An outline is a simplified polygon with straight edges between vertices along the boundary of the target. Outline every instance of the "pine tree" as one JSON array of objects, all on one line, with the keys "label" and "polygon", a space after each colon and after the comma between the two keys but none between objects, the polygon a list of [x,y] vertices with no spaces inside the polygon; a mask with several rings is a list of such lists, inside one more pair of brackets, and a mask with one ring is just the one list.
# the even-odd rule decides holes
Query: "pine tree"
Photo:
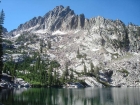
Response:
[{"label": "pine tree", "polygon": [[3,28],[2,24],[4,23],[4,19],[5,15],[3,9],[0,14],[0,82],[1,80],[1,76],[3,68],[3,57],[2,59],[3,53],[2,40],[2,36]]},{"label": "pine tree", "polygon": [[77,54],[77,58],[80,58],[80,52],[78,47]]},{"label": "pine tree", "polygon": [[95,72],[94,73],[97,79],[99,76],[99,72],[100,68],[98,66],[96,67],[95,68]]},{"label": "pine tree", "polygon": [[90,63],[91,73],[94,73],[94,66],[92,62],[92,60]]},{"label": "pine tree", "polygon": [[53,68],[51,64],[48,72],[48,85],[51,86],[52,84],[52,78],[53,80],[52,74]]},{"label": "pine tree", "polygon": [[31,70],[33,70],[30,72],[33,72],[29,74],[31,74],[31,80],[34,80],[35,78],[33,74],[35,73],[34,66],[34,64]]},{"label": "pine tree", "polygon": [[13,71],[14,69],[13,73],[15,74],[12,75],[17,76],[16,70],[17,68],[17,63],[14,64],[14,68]]},{"label": "pine tree", "polygon": [[78,55],[80,55],[79,49],[78,47],[77,54]]},{"label": "pine tree", "polygon": [[57,83],[57,77],[56,70],[54,71],[53,84],[56,85]]},{"label": "pine tree", "polygon": [[66,81],[69,75],[68,68],[68,63],[66,61],[65,66],[65,70],[64,74],[66,78]]},{"label": "pine tree", "polygon": [[51,49],[51,41],[49,40],[47,41],[48,49]]},{"label": "pine tree", "polygon": [[39,78],[41,84],[44,82],[42,81],[43,79],[43,73],[42,75],[43,72],[42,67],[42,63],[40,64],[39,73],[40,73]]},{"label": "pine tree", "polygon": [[3,67],[3,72],[6,73],[6,64],[4,64]]},{"label": "pine tree", "polygon": [[129,37],[128,36],[129,32],[126,26],[124,24],[123,29],[124,27],[125,36],[123,40],[124,40],[123,44],[124,42],[123,47],[123,48],[128,51],[129,49]]},{"label": "pine tree", "polygon": [[70,78],[71,81],[73,81],[74,75],[73,76],[73,71],[71,71]]},{"label": "pine tree", "polygon": [[66,80],[65,76],[65,72],[64,72],[61,77],[61,83],[64,84]]},{"label": "pine tree", "polygon": [[44,52],[43,51],[43,40],[40,40],[40,53]]},{"label": "pine tree", "polygon": [[39,53],[36,61],[36,69],[37,71],[40,67],[40,63],[41,59]]},{"label": "pine tree", "polygon": [[4,24],[4,20],[5,14],[3,10],[3,8],[0,14],[0,25]]},{"label": "pine tree", "polygon": [[84,64],[84,73],[86,76],[87,70],[85,63]]}]

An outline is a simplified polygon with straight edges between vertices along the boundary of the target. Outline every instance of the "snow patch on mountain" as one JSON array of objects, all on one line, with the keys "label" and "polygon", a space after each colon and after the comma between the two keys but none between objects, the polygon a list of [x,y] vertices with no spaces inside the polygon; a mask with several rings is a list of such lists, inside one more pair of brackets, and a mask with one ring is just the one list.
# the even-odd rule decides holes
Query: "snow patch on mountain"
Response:
[{"label": "snow patch on mountain", "polygon": [[73,33],[77,33],[81,30],[77,30]]},{"label": "snow patch on mountain", "polygon": [[18,34],[13,37],[13,38],[17,38],[21,35],[19,34]]},{"label": "snow patch on mountain", "polygon": [[47,33],[47,30],[38,30],[33,33],[36,33],[43,34]]},{"label": "snow patch on mountain", "polygon": [[64,35],[68,33],[58,30],[56,31],[55,31],[51,34],[54,35]]}]

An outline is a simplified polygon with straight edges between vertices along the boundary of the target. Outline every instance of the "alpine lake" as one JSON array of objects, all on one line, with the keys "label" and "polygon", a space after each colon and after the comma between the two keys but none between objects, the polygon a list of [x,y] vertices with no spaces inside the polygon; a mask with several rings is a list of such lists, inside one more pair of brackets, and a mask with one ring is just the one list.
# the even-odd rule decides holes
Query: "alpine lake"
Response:
[{"label": "alpine lake", "polygon": [[94,88],[90,87],[88,88],[83,88],[79,89],[69,88],[27,88],[11,89],[7,89],[1,90],[0,95],[0,105],[140,105],[140,88]]}]

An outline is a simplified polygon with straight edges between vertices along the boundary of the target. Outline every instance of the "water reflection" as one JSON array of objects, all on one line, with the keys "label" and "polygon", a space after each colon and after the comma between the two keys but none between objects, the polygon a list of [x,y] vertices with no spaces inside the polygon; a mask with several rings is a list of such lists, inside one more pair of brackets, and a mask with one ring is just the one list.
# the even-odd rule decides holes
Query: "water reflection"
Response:
[{"label": "water reflection", "polygon": [[94,88],[76,89],[64,89],[46,88],[37,88],[39,89],[33,88],[29,89],[23,88],[22,89],[10,90],[4,90],[0,92],[0,102],[4,104],[5,105],[140,105],[140,99],[139,101],[140,93],[140,89],[138,88]]}]

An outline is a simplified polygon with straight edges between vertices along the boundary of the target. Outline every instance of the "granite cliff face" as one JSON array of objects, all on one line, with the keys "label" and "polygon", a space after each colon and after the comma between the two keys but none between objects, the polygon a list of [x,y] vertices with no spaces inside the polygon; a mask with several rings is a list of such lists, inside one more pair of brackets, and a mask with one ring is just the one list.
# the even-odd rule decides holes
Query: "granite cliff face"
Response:
[{"label": "granite cliff face", "polygon": [[129,24],[127,27],[122,21],[118,20],[114,20],[106,19],[100,16],[89,19],[86,19],[84,15],[85,14],[76,15],[73,10],[71,10],[69,6],[65,7],[61,6],[57,6],[57,7],[47,13],[42,17],[41,16],[37,17],[35,17],[29,21],[25,23],[18,26],[19,27],[8,34],[15,35],[19,34],[25,31],[30,32],[38,32],[41,30],[45,32],[43,33],[51,33],[58,30],[63,31],[64,31],[85,30],[89,32],[87,34],[93,35],[96,34],[96,36],[99,38],[97,39],[96,37],[95,44],[97,44],[106,47],[106,48],[109,47],[114,51],[120,50],[127,51],[131,50],[132,51],[139,51],[140,49],[140,41],[139,43],[140,35],[140,27],[132,24]]},{"label": "granite cliff face", "polygon": [[[95,67],[100,67],[100,71],[99,75],[100,79],[114,86],[122,85],[129,86],[139,86],[140,77],[137,79],[134,77],[140,75],[140,68],[139,70],[140,64],[140,27],[131,23],[127,26],[120,20],[114,20],[106,19],[100,16],[89,19],[85,18],[84,14],[76,15],[73,10],[70,9],[70,7],[57,6],[57,7],[47,13],[42,17],[35,17],[29,21],[21,25],[16,29],[8,33],[15,38],[19,37],[22,33],[28,33],[29,37],[33,34],[35,34],[47,44],[47,40],[50,40],[52,45],[52,49],[48,49],[46,52],[47,47],[44,47],[43,53],[48,55],[51,59],[56,59],[61,64],[60,73],[61,74],[65,67],[65,62],[69,62],[69,69],[73,69],[79,72],[83,72],[83,66],[86,65],[88,71],[90,71],[90,63],[92,62]],[[34,47],[39,49],[39,42],[33,42],[37,44],[34,44],[30,42],[24,42],[28,44],[28,48],[32,48]],[[90,80],[95,83],[90,85],[96,85],[95,79],[86,77],[88,78],[84,78],[89,84]],[[77,51],[79,51],[79,55],[77,57]],[[137,81],[135,84],[134,81]],[[136,60],[133,59],[136,58]]]},{"label": "granite cliff face", "polygon": [[84,25],[85,19],[83,14],[79,16],[75,15],[74,11],[69,8],[71,7],[67,6],[65,9],[63,6],[57,6],[57,7],[47,13],[42,17],[41,16],[37,17],[35,17],[29,21],[23,24],[19,25],[19,26],[16,31],[15,30],[13,34],[21,33],[22,32],[26,30],[30,31],[34,31],[42,29],[43,30],[52,31],[59,30],[57,29],[62,30],[70,30],[79,28],[80,29],[84,27]]}]

